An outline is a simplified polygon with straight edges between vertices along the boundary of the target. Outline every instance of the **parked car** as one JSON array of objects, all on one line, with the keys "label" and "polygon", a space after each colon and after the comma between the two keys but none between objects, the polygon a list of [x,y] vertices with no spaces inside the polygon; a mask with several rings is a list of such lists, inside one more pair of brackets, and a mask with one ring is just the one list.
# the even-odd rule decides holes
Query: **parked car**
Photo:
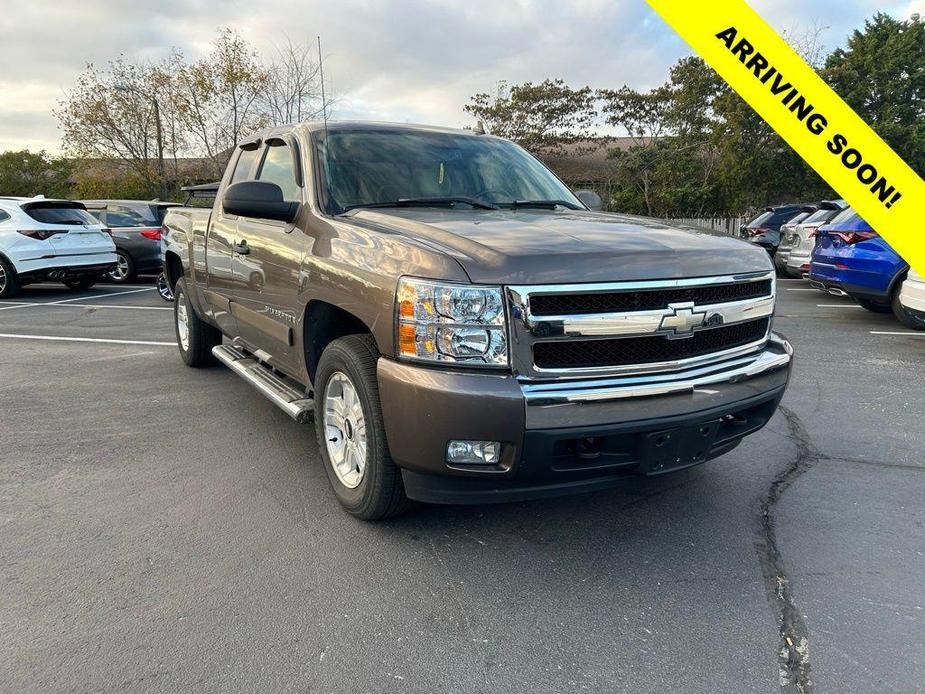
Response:
[{"label": "parked car", "polygon": [[798,213],[781,226],[780,231],[780,241],[773,257],[775,268],[781,275],[785,267],[790,248],[786,243],[790,238],[797,225],[814,213],[819,208],[814,204],[809,204],[801,207]]},{"label": "parked car", "polygon": [[799,213],[803,205],[794,203],[789,203],[765,208],[760,214],[740,229],[740,235],[748,241],[765,249],[769,255],[773,256],[780,242],[780,229],[782,225]]},{"label": "parked car", "polygon": [[894,305],[894,312],[899,320],[908,327],[918,330],[925,330],[925,279],[914,270],[910,269],[909,273],[902,286]]},{"label": "parked car", "polygon": [[135,280],[138,274],[153,274],[160,273],[162,269],[160,242],[161,227],[166,211],[178,203],[153,201],[119,200],[84,200],[87,210],[110,229],[117,249],[118,259],[117,265],[107,276],[110,281],[116,283],[127,283]]},{"label": "parked car", "polygon": [[368,520],[402,511],[408,498],[437,503],[499,502],[604,488],[622,483],[628,475],[657,475],[695,465],[729,451],[771,418],[788,382],[792,349],[770,330],[775,300],[775,275],[767,254],[744,242],[643,218],[593,212],[540,162],[510,141],[474,132],[415,126],[341,122],[280,127],[258,133],[235,148],[212,210],[174,207],[167,213],[166,273],[173,289],[175,325],[180,357],[193,368],[218,359],[299,422],[313,411],[322,463],[338,500],[350,513]]},{"label": "parked car", "polygon": [[812,285],[834,294],[850,296],[866,309],[874,312],[887,313],[892,310],[894,300],[910,267],[852,208],[846,208],[828,224],[820,227],[816,233],[816,244],[812,256],[809,275]]},{"label": "parked car", "polygon": [[8,298],[17,294],[20,287],[36,282],[59,281],[73,289],[85,289],[95,284],[99,277],[110,270],[116,263],[115,249],[112,238],[98,221],[79,202],[49,199],[39,196],[34,198],[0,197],[0,298]]},{"label": "parked car", "polygon": [[819,227],[834,219],[847,205],[846,201],[840,199],[820,202],[816,211],[794,227],[787,236],[782,233],[781,243],[775,256],[775,263],[785,275],[794,278],[800,278],[809,272],[809,266],[816,241],[816,233]]}]

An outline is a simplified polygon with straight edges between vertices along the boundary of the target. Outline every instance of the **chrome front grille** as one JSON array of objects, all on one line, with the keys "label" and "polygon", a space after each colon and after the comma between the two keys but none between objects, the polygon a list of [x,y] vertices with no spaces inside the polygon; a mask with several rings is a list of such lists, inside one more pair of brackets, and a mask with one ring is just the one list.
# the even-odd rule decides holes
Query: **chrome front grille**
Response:
[{"label": "chrome front grille", "polygon": [[531,297],[530,310],[534,317],[648,310],[661,310],[671,303],[691,302],[700,305],[724,303],[771,296],[771,279],[756,282],[719,284],[704,286],[691,286],[672,288],[574,294],[536,294]]},{"label": "chrome front grille", "polygon": [[746,275],[674,280],[594,284],[515,286],[508,287],[511,309],[512,363],[519,377],[529,379],[548,379],[631,373],[668,372],[742,355],[760,348],[768,339],[775,298],[773,272]]}]

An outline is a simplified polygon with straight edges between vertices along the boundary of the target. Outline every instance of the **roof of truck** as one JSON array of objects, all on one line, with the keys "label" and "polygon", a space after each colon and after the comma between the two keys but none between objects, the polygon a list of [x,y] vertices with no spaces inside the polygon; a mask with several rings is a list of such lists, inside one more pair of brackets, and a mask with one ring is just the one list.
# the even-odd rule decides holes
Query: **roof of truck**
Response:
[{"label": "roof of truck", "polygon": [[326,125],[324,121],[306,121],[301,123],[272,127],[253,134],[244,141],[247,142],[266,138],[276,135],[281,135],[296,129],[302,129],[310,132],[323,131],[348,130],[391,131],[400,130],[441,133],[460,135],[469,135],[475,137],[491,137],[473,130],[418,124],[349,120],[329,120]]}]

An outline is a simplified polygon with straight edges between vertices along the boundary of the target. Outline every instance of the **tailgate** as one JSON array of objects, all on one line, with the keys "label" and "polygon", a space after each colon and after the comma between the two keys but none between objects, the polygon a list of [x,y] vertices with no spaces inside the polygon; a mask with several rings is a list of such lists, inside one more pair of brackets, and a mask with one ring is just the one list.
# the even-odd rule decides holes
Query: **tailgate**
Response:
[{"label": "tailgate", "polygon": [[37,228],[49,234],[47,241],[55,255],[62,256],[106,253],[114,251],[114,244],[108,234],[104,232],[99,222],[88,212],[82,203],[63,200],[37,200],[22,204],[22,209],[36,224]]}]

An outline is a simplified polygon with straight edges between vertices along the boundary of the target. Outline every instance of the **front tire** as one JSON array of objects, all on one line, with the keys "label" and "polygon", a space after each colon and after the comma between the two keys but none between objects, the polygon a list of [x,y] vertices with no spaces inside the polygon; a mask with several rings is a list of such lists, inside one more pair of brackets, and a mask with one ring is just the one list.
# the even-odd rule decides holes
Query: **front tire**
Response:
[{"label": "front tire", "polygon": [[11,298],[18,294],[20,289],[17,273],[10,263],[4,257],[0,256],[0,299]]},{"label": "front tire", "polygon": [[218,329],[202,320],[196,313],[190,301],[186,286],[185,279],[181,278],[177,283],[175,289],[174,314],[175,330],[177,342],[182,359],[187,366],[197,368],[210,365],[214,362],[212,348],[222,343],[222,334]]},{"label": "front tire", "polygon": [[371,335],[352,335],[335,340],[328,345],[321,356],[315,380],[315,423],[318,442],[326,474],[338,500],[349,513],[362,520],[378,520],[398,515],[409,507],[400,472],[389,454],[380,405],[376,369],[379,353]]}]

